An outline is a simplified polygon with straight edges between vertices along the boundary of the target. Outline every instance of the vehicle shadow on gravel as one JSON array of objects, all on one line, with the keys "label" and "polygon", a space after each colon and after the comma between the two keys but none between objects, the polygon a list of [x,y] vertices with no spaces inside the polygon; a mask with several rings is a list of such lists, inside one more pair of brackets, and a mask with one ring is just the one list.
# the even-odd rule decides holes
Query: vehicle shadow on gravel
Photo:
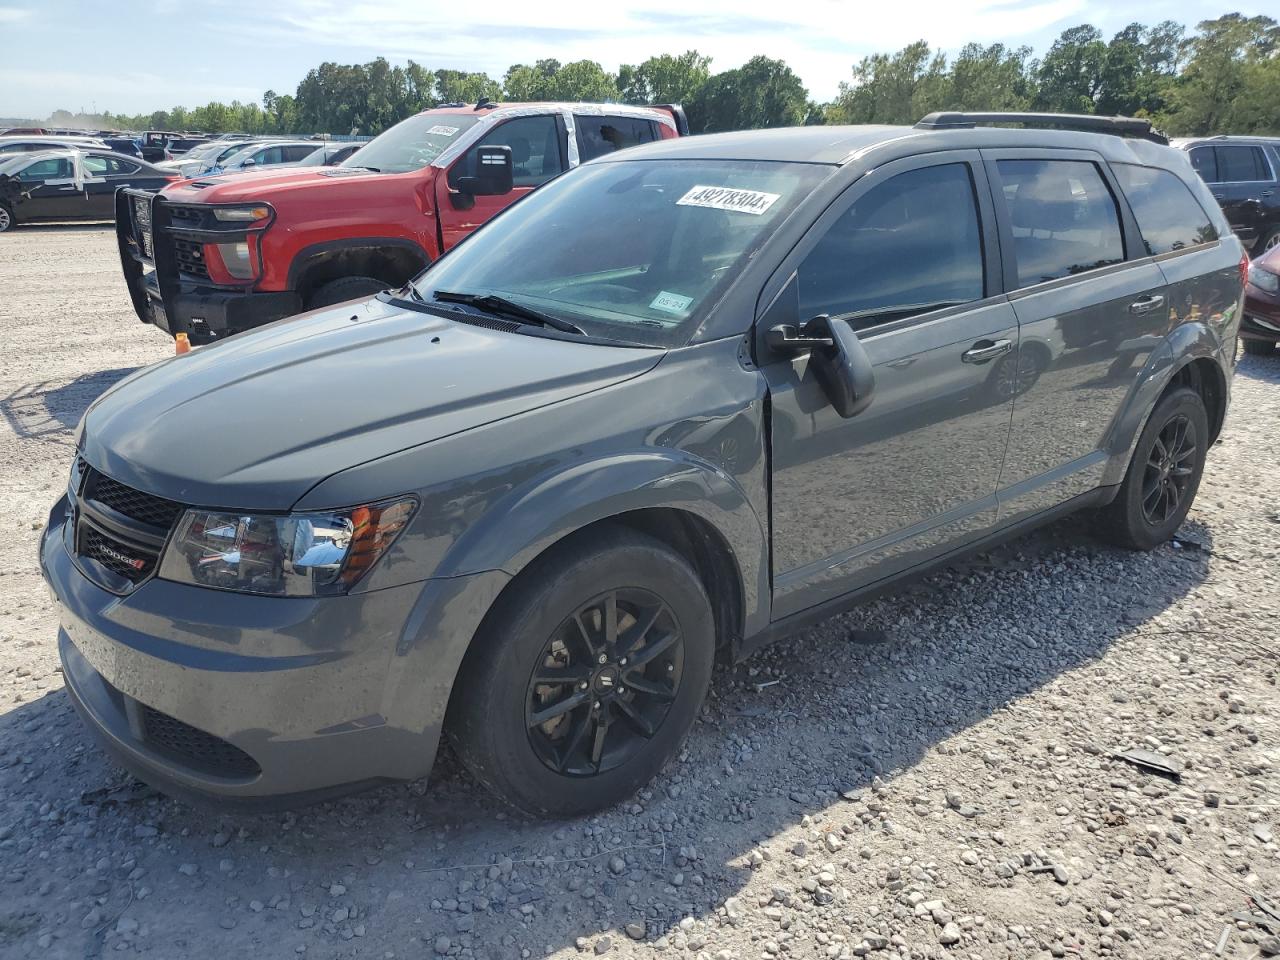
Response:
[{"label": "vehicle shadow on gravel", "polygon": [[1236,372],[1240,375],[1264,382],[1280,384],[1280,349],[1268,356],[1241,354]]},{"label": "vehicle shadow on gravel", "polygon": [[[511,816],[443,756],[430,783],[386,786],[363,795],[287,813],[247,815],[196,809],[156,795],[111,766],[79,724],[62,690],[0,713],[0,868],[9,880],[0,928],[29,949],[51,931],[52,956],[91,954],[139,939],[164,955],[209,956],[270,945],[271,956],[385,956],[540,957],[575,945],[600,950],[601,937],[696,940],[700,934],[676,927],[681,919],[709,917],[746,886],[754,863],[796,857],[797,825],[820,837],[834,808],[886,781],[933,751],[955,756],[973,775],[938,785],[975,809],[944,810],[959,835],[983,829],[981,808],[1003,806],[1003,796],[982,796],[983,763],[1004,763],[1023,750],[965,733],[1068,671],[1090,667],[1122,636],[1144,632],[1144,625],[1203,581],[1215,562],[1211,530],[1190,520],[1172,543],[1142,555],[1101,546],[1088,534],[1086,517],[1055,524],[820,625],[717,675],[706,707],[682,755],[635,800],[598,817],[569,823],[534,823]],[[810,842],[807,870],[794,874],[795,885],[828,861],[858,863],[863,833],[836,830],[830,841]],[[1060,718],[1065,740],[1074,704],[1040,698],[1048,752]],[[864,813],[865,834],[903,828]],[[893,820],[915,821],[907,801],[896,798]],[[1101,754],[1129,744],[1091,744]],[[938,830],[935,818],[907,830]]]},{"label": "vehicle shadow on gravel", "polygon": [[19,387],[0,400],[0,414],[19,439],[68,445],[73,444],[73,431],[87,407],[103,392],[138,368],[128,367],[85,374],[69,382],[48,381]]}]

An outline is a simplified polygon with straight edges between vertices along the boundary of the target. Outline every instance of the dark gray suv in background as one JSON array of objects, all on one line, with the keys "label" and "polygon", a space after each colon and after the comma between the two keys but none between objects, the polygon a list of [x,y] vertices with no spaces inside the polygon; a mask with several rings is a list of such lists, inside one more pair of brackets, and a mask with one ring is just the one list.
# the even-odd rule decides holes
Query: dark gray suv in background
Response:
[{"label": "dark gray suv in background", "polygon": [[673,140],[607,155],[559,178],[506,211],[403,289],[286,320],[138,372],[103,395],[83,417],[68,491],[54,508],[42,546],[42,569],[62,607],[59,641],[68,693],[122,764],[168,791],[241,800],[303,799],[428,773],[443,731],[473,775],[520,809],[544,816],[582,815],[631,795],[676,751],[699,711],[717,654],[735,658],[900,579],[1078,508],[1101,508],[1101,532],[1121,545],[1146,550],[1168,539],[1186,515],[1227,408],[1243,285],[1242,247],[1188,161],[1137,120],[941,113],[910,127],[780,129]]}]

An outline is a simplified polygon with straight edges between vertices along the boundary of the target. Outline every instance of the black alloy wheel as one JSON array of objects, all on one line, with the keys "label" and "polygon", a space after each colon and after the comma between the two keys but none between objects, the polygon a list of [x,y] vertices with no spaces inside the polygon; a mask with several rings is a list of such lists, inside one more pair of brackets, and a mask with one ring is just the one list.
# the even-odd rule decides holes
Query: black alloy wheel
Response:
[{"label": "black alloy wheel", "polygon": [[1143,479],[1142,496],[1142,507],[1145,518],[1154,526],[1163,525],[1178,511],[1195,475],[1197,444],[1196,427],[1186,415],[1180,415],[1169,420],[1159,432],[1149,454]]},{"label": "black alloy wheel", "polygon": [[620,766],[657,733],[678,693],[684,662],[684,638],[672,611],[661,598],[642,588],[619,588],[593,598],[568,617],[548,639],[529,680],[525,719],[534,751],[545,766],[558,773],[581,777],[598,775]]}]

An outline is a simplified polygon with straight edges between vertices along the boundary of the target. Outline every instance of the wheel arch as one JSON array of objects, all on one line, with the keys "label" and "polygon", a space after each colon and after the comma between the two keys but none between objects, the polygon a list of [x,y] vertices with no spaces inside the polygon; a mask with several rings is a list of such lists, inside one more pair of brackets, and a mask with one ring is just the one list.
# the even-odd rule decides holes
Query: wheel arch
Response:
[{"label": "wheel arch", "polygon": [[318,288],[329,282],[349,276],[369,276],[395,286],[402,285],[431,263],[430,254],[413,240],[391,237],[363,237],[333,240],[307,246],[296,254],[290,264],[287,277],[288,289],[298,291],[304,305]]}]

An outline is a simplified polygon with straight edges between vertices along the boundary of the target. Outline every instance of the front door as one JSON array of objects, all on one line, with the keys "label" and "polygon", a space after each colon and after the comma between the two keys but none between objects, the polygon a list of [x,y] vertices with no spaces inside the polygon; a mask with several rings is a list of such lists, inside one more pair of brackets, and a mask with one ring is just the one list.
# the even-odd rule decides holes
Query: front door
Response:
[{"label": "front door", "polygon": [[48,157],[35,161],[17,175],[26,198],[17,212],[20,219],[48,219],[83,217],[85,198],[75,179],[73,158],[67,157]]},{"label": "front door", "polygon": [[1089,151],[984,150],[1000,223],[1006,284],[1021,330],[1012,430],[1000,486],[1002,524],[1057,506],[1100,485],[1108,458],[1107,441],[1112,424],[1150,356],[1168,330],[1169,312],[1165,277],[1144,248],[1129,211],[1118,203],[1118,186],[1101,158]]},{"label": "front door", "polygon": [[808,367],[808,358],[761,358],[771,395],[772,509],[775,620],[812,607],[946,552],[991,530],[996,518],[996,487],[1008,437],[1012,403],[1010,358],[1015,356],[1018,334],[1014,313],[1002,293],[991,198],[978,153],[964,150],[889,163],[859,180],[825,213],[779,272],[786,284],[760,320],[770,326],[783,316],[802,320],[823,313],[852,324],[874,366],[877,387],[870,407],[848,420],[837,415]]},{"label": "front door", "polygon": [[[563,123],[555,113],[512,118],[496,125],[454,163],[445,177],[436,178],[436,207],[439,212],[444,250],[450,249],[490,218],[521,197],[563,172],[567,166],[566,136]],[[513,189],[505,195],[468,197],[454,192],[458,177],[475,175],[476,148],[483,145],[503,145],[511,147],[513,163]]]}]

